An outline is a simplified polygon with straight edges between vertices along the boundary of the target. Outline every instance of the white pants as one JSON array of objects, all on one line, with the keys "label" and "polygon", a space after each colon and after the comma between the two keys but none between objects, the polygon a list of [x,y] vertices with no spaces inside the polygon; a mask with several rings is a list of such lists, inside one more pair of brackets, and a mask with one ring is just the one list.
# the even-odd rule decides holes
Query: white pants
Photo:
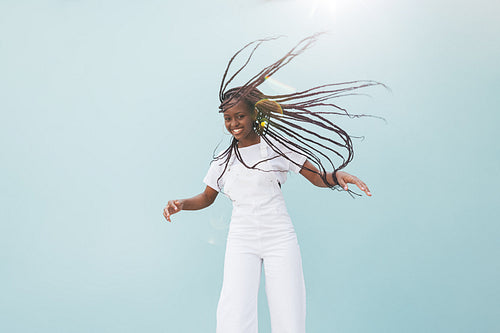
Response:
[{"label": "white pants", "polygon": [[295,231],[288,215],[245,216],[233,217],[228,237],[225,257],[223,285],[217,309],[217,333],[258,333],[257,311],[258,295],[262,265],[264,265],[266,291],[273,333],[305,333],[305,310],[306,306],[304,281],[300,251]]}]

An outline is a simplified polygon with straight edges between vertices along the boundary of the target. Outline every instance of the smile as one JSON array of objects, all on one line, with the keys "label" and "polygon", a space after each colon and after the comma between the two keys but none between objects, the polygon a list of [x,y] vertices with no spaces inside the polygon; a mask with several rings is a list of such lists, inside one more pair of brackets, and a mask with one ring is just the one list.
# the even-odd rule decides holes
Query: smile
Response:
[{"label": "smile", "polygon": [[236,129],[232,130],[233,135],[234,134],[238,134],[244,129],[240,128],[238,129]]}]

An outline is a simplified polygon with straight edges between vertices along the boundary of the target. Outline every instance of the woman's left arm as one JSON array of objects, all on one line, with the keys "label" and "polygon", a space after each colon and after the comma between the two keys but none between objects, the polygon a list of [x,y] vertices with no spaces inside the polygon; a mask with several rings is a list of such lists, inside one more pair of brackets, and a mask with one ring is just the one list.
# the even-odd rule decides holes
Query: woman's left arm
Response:
[{"label": "woman's left arm", "polygon": [[[370,197],[372,195],[365,183],[356,177],[345,172],[341,171],[337,171],[336,174],[338,183],[344,190],[348,190],[348,184],[355,184]],[[314,185],[320,187],[328,187],[320,176],[319,171],[310,161],[306,160],[300,172],[302,175]],[[328,181],[333,184],[334,182],[332,173],[327,173],[326,176]]]}]

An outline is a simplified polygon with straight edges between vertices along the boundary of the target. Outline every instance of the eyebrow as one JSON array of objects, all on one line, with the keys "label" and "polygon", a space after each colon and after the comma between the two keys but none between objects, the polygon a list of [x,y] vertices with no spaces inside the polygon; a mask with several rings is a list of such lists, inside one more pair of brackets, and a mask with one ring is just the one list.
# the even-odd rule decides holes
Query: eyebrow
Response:
[{"label": "eyebrow", "polygon": [[[240,111],[234,114],[234,116],[236,116],[242,114],[244,115],[245,113]],[[231,115],[229,115],[225,113],[224,112],[224,117],[229,116]]]}]

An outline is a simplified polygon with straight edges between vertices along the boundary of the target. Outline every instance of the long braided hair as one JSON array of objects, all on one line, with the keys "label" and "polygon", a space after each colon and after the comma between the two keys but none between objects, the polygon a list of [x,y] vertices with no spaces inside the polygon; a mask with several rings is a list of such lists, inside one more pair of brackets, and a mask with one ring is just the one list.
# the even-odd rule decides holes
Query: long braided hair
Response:
[{"label": "long braided hair", "polygon": [[[247,65],[256,51],[264,43],[278,38],[276,37],[256,40],[247,44],[233,55],[226,68],[221,83],[219,93],[220,104],[219,109],[221,113],[243,100],[257,113],[254,129],[272,150],[292,163],[301,167],[297,162],[289,158],[280,147],[304,156],[320,171],[308,170],[319,174],[326,185],[331,188],[336,188],[338,183],[336,175],[336,171],[343,169],[353,158],[354,151],[350,135],[331,120],[332,116],[347,116],[351,118],[355,117],[368,116],[363,114],[357,115],[350,114],[347,110],[331,102],[333,98],[355,94],[354,90],[384,84],[368,80],[326,84],[290,94],[272,95],[263,94],[257,87],[297,56],[301,54],[313,44],[322,33],[318,33],[303,39],[282,57],[256,74],[244,85],[229,89],[228,86]],[[221,153],[214,157],[214,161],[221,160],[224,167],[223,171],[218,180],[220,180],[227,169],[233,154],[246,168],[257,169],[262,161],[250,166],[243,161],[238,149],[238,141],[233,137],[230,146]],[[250,53],[242,65],[229,77],[229,72],[234,61],[240,53],[250,48]],[[327,169],[333,170],[333,184],[327,178]]]}]

